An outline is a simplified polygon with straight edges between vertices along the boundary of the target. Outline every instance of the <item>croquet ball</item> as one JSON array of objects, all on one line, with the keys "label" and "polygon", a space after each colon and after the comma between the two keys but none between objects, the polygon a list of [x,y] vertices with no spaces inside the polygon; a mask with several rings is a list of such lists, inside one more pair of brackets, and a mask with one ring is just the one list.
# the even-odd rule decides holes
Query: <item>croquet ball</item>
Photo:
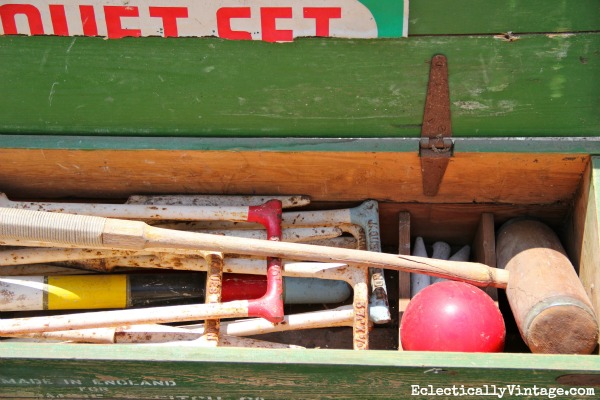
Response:
[{"label": "croquet ball", "polygon": [[444,281],[428,286],[417,294],[409,303],[402,317],[400,328],[401,343],[404,350],[429,351],[492,352],[499,352],[503,350],[506,333],[503,317],[501,313],[490,296],[480,289],[470,284],[452,281]]}]

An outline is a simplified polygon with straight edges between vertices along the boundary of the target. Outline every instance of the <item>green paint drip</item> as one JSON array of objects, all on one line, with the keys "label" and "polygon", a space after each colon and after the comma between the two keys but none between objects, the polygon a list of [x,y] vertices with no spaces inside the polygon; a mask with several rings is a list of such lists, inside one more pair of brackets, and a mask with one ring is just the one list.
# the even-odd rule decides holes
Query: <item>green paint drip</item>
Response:
[{"label": "green paint drip", "polygon": [[369,9],[375,20],[377,25],[379,38],[389,38],[400,37],[403,35],[404,25],[404,5],[405,1],[397,0],[388,1],[376,0],[359,0],[363,5]]}]

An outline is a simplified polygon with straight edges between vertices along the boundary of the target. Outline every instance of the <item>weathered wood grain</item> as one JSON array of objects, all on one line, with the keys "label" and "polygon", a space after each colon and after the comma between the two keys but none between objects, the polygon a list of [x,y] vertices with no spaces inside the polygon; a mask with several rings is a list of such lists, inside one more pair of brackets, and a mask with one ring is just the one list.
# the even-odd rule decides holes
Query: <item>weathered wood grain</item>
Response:
[{"label": "weathered wood grain", "polygon": [[[44,345],[41,353],[39,345],[23,343],[1,344],[3,358],[0,373],[0,398],[49,398],[63,396],[101,395],[105,398],[142,398],[187,396],[191,399],[249,399],[395,399],[402,398],[429,399],[428,395],[412,396],[412,385],[443,387],[481,387],[485,385],[521,385],[522,390],[533,386],[570,388],[557,383],[555,379],[568,374],[594,373],[598,366],[596,357],[546,356],[511,354],[470,354],[379,351],[364,353],[340,350],[278,350],[256,349],[195,349],[187,352],[176,346],[162,347],[86,345]],[[524,397],[506,394],[503,398],[516,399]],[[461,398],[476,399],[482,396],[466,396]]]},{"label": "weathered wood grain", "polygon": [[[600,129],[600,79],[600,6],[596,0],[516,0],[508,2],[488,0],[411,0],[410,38],[395,40],[302,39],[288,44],[225,41],[217,39],[128,39],[108,41],[92,38],[28,37],[0,37],[0,60],[3,66],[0,105],[0,155],[4,161],[0,189],[15,198],[123,199],[134,193],[212,193],[309,194],[318,205],[351,204],[370,197],[380,201],[383,244],[389,253],[401,250],[398,214],[410,213],[411,235],[458,244],[471,243],[482,213],[493,213],[498,224],[518,215],[537,216],[559,231],[569,224],[565,237],[597,311],[600,307],[598,195],[600,162],[588,154],[600,154],[599,142],[482,141],[494,137],[595,137]],[[539,356],[527,354],[453,354],[377,351],[360,354],[349,351],[270,351],[229,349],[184,351],[176,346],[163,348],[41,345],[0,342],[0,398],[70,397],[220,399],[392,398],[431,399],[431,395],[411,396],[411,385],[508,385],[561,387],[563,382],[599,387],[599,357]],[[448,56],[453,135],[475,141],[458,141],[438,198],[423,198],[418,158],[411,142],[387,142],[379,138],[419,137],[430,59],[437,52]]]},{"label": "weathered wood grain", "polygon": [[565,230],[565,240],[572,260],[579,273],[580,278],[597,314],[600,313],[600,272],[597,259],[600,252],[600,223],[599,219],[600,201],[600,160],[595,156],[586,170],[574,204],[572,216]]},{"label": "weathered wood grain", "polygon": [[451,1],[441,0],[410,0],[409,35],[432,35],[498,33],[512,32],[517,33],[524,32],[531,33],[570,32],[593,31],[598,30],[600,26],[600,4],[593,0],[520,0],[506,1],[484,0],[455,0]]},{"label": "weathered wood grain", "polygon": [[0,156],[4,162],[0,177],[0,189],[10,197],[75,197],[122,198],[134,194],[189,193],[222,194],[301,194],[310,196],[313,201],[360,201],[370,198],[386,202],[533,204],[549,204],[568,201],[572,199],[589,159],[587,155],[558,154],[476,153],[456,153],[451,159],[437,196],[423,196],[421,182],[422,178],[417,151],[400,153],[388,152],[296,152],[292,149],[280,152],[244,151],[129,151],[108,150],[88,151],[0,149]]},{"label": "weathered wood grain", "polygon": [[[482,213],[481,218],[476,231],[472,245],[472,261],[479,262],[485,264],[491,267],[496,267],[496,248],[494,215],[491,213]],[[485,291],[497,302],[498,298],[497,293],[497,289],[493,288],[486,288]]]},{"label": "weathered wood grain", "polygon": [[599,96],[600,54],[594,50],[600,46],[600,33],[563,34],[521,34],[519,40],[509,42],[490,35],[420,36],[394,40],[301,39],[285,45],[248,41],[229,41],[211,38],[191,39],[137,38],[114,40],[88,38],[0,36],[0,59],[4,61],[0,91],[11,95],[0,98],[0,133],[39,134],[249,137],[418,137],[422,120],[430,58],[439,52],[448,58],[452,120],[454,136],[594,136],[600,127]]},{"label": "weathered wood grain", "polygon": [[[412,241],[411,234],[410,213],[405,211],[400,211],[398,219],[398,254],[405,255],[411,255],[411,245]],[[398,300],[399,322],[410,300],[410,273],[399,271],[398,274]],[[398,350],[401,351],[403,350],[401,343],[401,334],[398,328]]]}]

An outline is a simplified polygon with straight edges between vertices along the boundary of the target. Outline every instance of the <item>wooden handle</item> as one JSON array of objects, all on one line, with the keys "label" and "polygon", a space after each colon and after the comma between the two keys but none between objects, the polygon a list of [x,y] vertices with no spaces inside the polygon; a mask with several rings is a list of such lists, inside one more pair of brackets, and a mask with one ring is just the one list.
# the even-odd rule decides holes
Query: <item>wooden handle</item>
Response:
[{"label": "wooden handle", "polygon": [[92,216],[64,214],[5,208],[0,208],[0,238],[45,242],[52,242],[58,244],[75,244],[82,247],[100,247],[102,243],[102,235],[104,228],[105,218]]},{"label": "wooden handle", "polygon": [[[482,287],[491,286],[505,288],[508,281],[508,271],[491,268],[483,264],[430,259],[412,256],[397,255],[359,250],[332,248],[304,244],[277,242],[253,239],[245,239],[204,234],[165,230],[148,226],[145,230],[145,239],[150,247],[157,246],[175,248],[192,248],[199,247],[206,250],[260,256],[324,262],[340,262],[355,266],[383,268],[428,274],[445,278],[464,281]],[[112,229],[112,236],[116,238],[116,230]]]},{"label": "wooden handle", "polygon": [[358,250],[334,248],[303,244],[230,237],[191,232],[178,231],[152,227],[142,222],[108,218],[63,214],[54,214],[40,211],[0,209],[0,241],[4,237],[15,239],[24,238],[61,244],[76,243],[81,246],[85,246],[87,242],[92,242],[95,247],[103,246],[128,250],[140,250],[158,248],[189,249],[221,252],[231,254],[239,254],[324,262],[340,262],[357,266],[382,268],[427,274],[444,278],[463,281],[482,287],[491,286],[505,288],[508,282],[508,272],[477,263],[429,259],[421,257],[398,255]]},{"label": "wooden handle", "polygon": [[192,321],[219,318],[239,318],[248,316],[248,302],[243,300],[224,303],[183,305],[146,308],[141,313],[139,309],[117,310],[89,312],[81,313],[0,320],[0,336],[11,336],[39,332],[47,332],[80,329],[99,328],[125,325]]}]

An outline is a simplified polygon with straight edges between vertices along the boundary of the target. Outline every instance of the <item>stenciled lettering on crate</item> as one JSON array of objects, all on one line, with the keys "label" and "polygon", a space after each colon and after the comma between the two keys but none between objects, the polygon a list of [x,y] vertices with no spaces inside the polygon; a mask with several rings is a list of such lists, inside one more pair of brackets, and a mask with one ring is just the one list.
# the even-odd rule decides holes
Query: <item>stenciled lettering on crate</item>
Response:
[{"label": "stenciled lettering on crate", "polygon": [[0,33],[7,35],[15,34],[73,36],[103,36],[113,39],[127,37],[162,36],[167,37],[215,37],[234,40],[261,40],[269,42],[288,42],[297,37],[334,37],[357,38],[397,37],[407,36],[408,0],[336,0],[325,2],[318,0],[295,1],[259,0],[250,3],[243,0],[174,0],[133,0],[126,3],[112,0],[59,0],[51,3],[41,0],[0,0]]}]

